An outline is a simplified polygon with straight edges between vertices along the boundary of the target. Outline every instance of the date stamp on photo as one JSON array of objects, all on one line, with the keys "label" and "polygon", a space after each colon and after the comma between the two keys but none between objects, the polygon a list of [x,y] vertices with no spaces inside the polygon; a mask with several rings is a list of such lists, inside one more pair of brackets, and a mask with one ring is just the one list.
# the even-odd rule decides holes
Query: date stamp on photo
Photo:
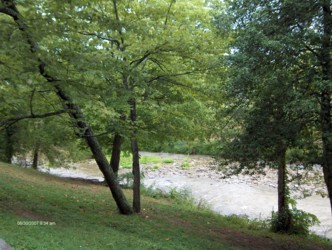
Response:
[{"label": "date stamp on photo", "polygon": [[55,226],[56,224],[56,222],[44,221],[17,221],[17,225],[20,226]]}]

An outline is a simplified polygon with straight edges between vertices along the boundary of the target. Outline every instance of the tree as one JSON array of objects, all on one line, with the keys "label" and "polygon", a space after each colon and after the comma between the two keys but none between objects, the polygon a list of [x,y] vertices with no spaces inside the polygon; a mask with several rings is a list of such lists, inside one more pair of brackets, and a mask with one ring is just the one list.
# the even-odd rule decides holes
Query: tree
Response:
[{"label": "tree", "polygon": [[55,93],[62,102],[63,106],[70,116],[79,130],[82,137],[84,137],[98,165],[104,176],[106,181],[109,186],[115,200],[121,213],[126,214],[132,213],[132,209],[128,204],[124,195],[110,167],[97,139],[96,138],[92,129],[86,122],[81,109],[65,91],[61,82],[65,81],[51,75],[56,72],[54,68],[48,66],[47,62],[41,58],[42,51],[34,40],[33,35],[29,32],[27,24],[13,1],[1,1],[2,5],[0,8],[0,12],[11,17],[23,35],[28,49],[30,49],[30,53],[34,56],[33,61],[36,67],[38,67],[40,76],[42,76],[49,86],[51,86]]},{"label": "tree", "polygon": [[[308,3],[294,0],[290,1],[235,1],[229,4],[230,14],[228,20],[233,19],[234,35],[238,41],[236,46],[232,48],[232,54],[243,55],[242,60],[248,65],[240,68],[240,73],[237,79],[244,77],[242,73],[247,71],[246,77],[241,80],[249,84],[243,89],[244,93],[255,93],[255,86],[250,83],[260,81],[260,71],[273,70],[273,74],[283,66],[283,73],[287,75],[291,74],[287,81],[293,84],[284,89],[285,93],[296,90],[296,99],[290,102],[295,104],[289,109],[289,104],[285,103],[287,110],[292,111],[290,115],[296,118],[301,116],[293,115],[293,111],[300,114],[299,110],[303,109],[303,114],[307,121],[307,125],[315,126],[317,130],[321,131],[323,154],[322,162],[325,181],[330,198],[332,210],[332,191],[331,136],[331,106],[330,102],[331,74],[331,1],[322,0]],[[320,123],[312,123],[319,119]],[[268,61],[261,59],[268,58]],[[307,108],[309,112],[304,111]]]},{"label": "tree", "polygon": [[[208,73],[213,71],[217,64],[211,57],[219,46],[214,42],[207,11],[202,0],[191,2],[188,10],[183,7],[189,4],[185,1],[145,1],[102,1],[98,3],[86,1],[62,3],[58,2],[26,1],[21,3],[23,14],[35,17],[24,19],[12,1],[4,1],[0,11],[7,15],[7,23],[18,26],[16,43],[18,48],[13,49],[8,41],[5,50],[18,57],[20,62],[27,58],[29,77],[33,76],[32,84],[26,84],[23,79],[12,75],[14,68],[0,66],[2,71],[8,73],[10,85],[3,87],[12,92],[13,82],[18,81],[19,90],[24,93],[24,101],[18,110],[31,110],[28,114],[23,112],[11,115],[6,114],[3,121],[5,125],[24,119],[33,118],[41,118],[65,112],[69,113],[76,134],[85,139],[108,183],[117,190],[114,177],[100,149],[99,141],[109,144],[110,138],[114,140],[113,145],[120,147],[120,142],[129,139],[129,148],[135,150],[133,162],[135,168],[136,190],[139,185],[139,167],[138,140],[148,143],[159,138],[175,137],[179,135],[179,128],[186,132],[195,127],[195,123],[203,119],[197,111],[204,113],[203,104],[198,101],[198,92]],[[41,100],[40,91],[50,91],[51,109],[47,109],[45,100]],[[13,63],[5,52],[1,59],[17,70],[22,69],[18,63]],[[118,160],[111,161],[113,169],[117,171]],[[9,37],[12,29],[3,26]],[[114,155],[119,156],[120,150],[113,150]],[[8,15],[16,22],[8,22]],[[196,104],[190,106],[187,101]],[[123,196],[118,193],[119,200]],[[44,21],[41,26],[40,20]]]},{"label": "tree", "polygon": [[[294,12],[288,4],[293,5],[297,1],[288,1],[287,4],[282,1],[263,2],[257,1],[234,1],[228,9],[226,20],[232,26],[220,26],[220,33],[233,29],[231,35],[234,39],[228,58],[230,65],[230,78],[225,88],[226,94],[234,104],[231,107],[233,118],[240,122],[237,126],[238,135],[232,135],[231,141],[224,149],[222,156],[229,159],[239,161],[242,167],[257,167],[258,162],[262,166],[269,164],[278,166],[278,218],[277,231],[292,231],[292,215],[289,209],[289,196],[287,188],[286,152],[289,148],[299,146],[302,136],[310,136],[310,133],[304,133],[316,125],[318,103],[313,94],[314,90],[312,72],[306,72],[312,65],[312,60],[307,49],[303,50],[303,43],[308,41],[299,39],[298,26],[303,22],[308,25],[306,16],[305,22],[299,15],[298,11]],[[289,23],[289,20],[296,20],[294,24]],[[301,5],[301,11],[306,9]],[[306,12],[300,12],[303,16]],[[321,161],[316,159],[316,163]]]},{"label": "tree", "polygon": [[[143,140],[148,143],[161,137],[161,132],[165,132],[169,139],[172,133],[179,135],[179,129],[185,125],[189,119],[194,120],[193,115],[186,106],[182,114],[180,109],[175,112],[181,116],[175,117],[170,111],[179,103],[184,103],[188,100],[195,101],[192,93],[201,90],[199,86],[202,82],[207,72],[216,66],[214,61],[207,57],[217,48],[213,43],[213,36],[209,26],[208,12],[204,8],[203,0],[190,3],[191,7],[189,12],[183,6],[188,2],[178,1],[175,5],[174,1],[124,1],[120,2],[113,0],[111,6],[106,3],[97,20],[99,25],[91,25],[79,33],[89,37],[89,42],[99,46],[98,51],[103,51],[103,55],[108,55],[102,59],[104,68],[99,72],[105,79],[104,85],[108,90],[103,97],[106,101],[116,97],[119,105],[113,109],[119,115],[111,121],[114,129],[113,145],[111,163],[113,169],[117,172],[119,162],[121,141],[128,138],[133,157],[134,189],[134,204],[139,204],[139,184],[140,180],[138,142]],[[157,120],[162,120],[171,125],[163,127],[156,123]],[[139,205],[134,205],[136,211],[140,210]],[[166,113],[167,119],[159,118]],[[95,6],[99,10],[101,6]],[[109,72],[113,72],[110,76]]]}]

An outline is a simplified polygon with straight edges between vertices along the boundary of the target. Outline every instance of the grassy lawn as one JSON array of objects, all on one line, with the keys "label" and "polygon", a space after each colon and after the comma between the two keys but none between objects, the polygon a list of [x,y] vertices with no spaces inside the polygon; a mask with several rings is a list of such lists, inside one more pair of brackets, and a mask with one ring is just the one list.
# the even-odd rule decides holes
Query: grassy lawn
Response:
[{"label": "grassy lawn", "polygon": [[[317,239],[307,239],[299,237],[273,234],[245,220],[234,217],[225,217],[214,214],[206,210],[199,209],[194,205],[167,198],[160,198],[142,197],[143,210],[141,214],[129,216],[123,216],[118,213],[108,188],[103,186],[77,181],[63,179],[27,169],[0,163],[0,237],[16,249],[117,249],[121,250],[132,249],[251,249],[332,249],[331,243]],[[127,197],[131,200],[131,191],[125,190]]]}]

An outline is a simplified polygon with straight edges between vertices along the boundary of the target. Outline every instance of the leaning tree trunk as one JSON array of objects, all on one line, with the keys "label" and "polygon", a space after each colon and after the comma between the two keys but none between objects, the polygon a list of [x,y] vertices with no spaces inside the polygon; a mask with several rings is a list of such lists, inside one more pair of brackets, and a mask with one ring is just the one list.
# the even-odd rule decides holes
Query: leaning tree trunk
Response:
[{"label": "leaning tree trunk", "polygon": [[278,223],[276,229],[276,231],[284,232],[288,232],[290,228],[291,224],[291,215],[289,209],[287,181],[286,159],[286,148],[283,148],[279,150],[278,155]]},{"label": "leaning tree trunk", "polygon": [[[132,157],[133,161],[132,166],[132,171],[134,179],[133,182],[133,206],[134,212],[139,213],[141,209],[140,194],[140,171],[139,156],[139,152],[138,143],[136,137],[136,132],[137,134],[136,127],[135,128],[134,126],[133,137],[131,140]],[[130,118],[134,125],[135,126],[135,123],[137,119],[136,101],[133,97],[129,102],[130,106]]]},{"label": "leaning tree trunk", "polygon": [[323,151],[323,167],[324,179],[327,187],[328,193],[330,200],[331,212],[332,214],[332,133],[331,110],[331,89],[330,87],[332,83],[331,54],[332,18],[331,13],[330,0],[324,0],[322,7],[323,13],[323,29],[322,46],[320,55],[322,71],[322,80],[325,86],[321,93],[321,103],[320,101],[321,109],[321,127],[322,131]]},{"label": "leaning tree trunk", "polygon": [[[56,91],[57,96],[63,101],[64,105],[72,119],[76,122],[76,126],[80,129],[82,135],[85,139],[92,153],[101,172],[102,172],[116,202],[119,209],[122,214],[131,214],[132,210],[123,193],[115,175],[108,162],[96,137],[95,136],[93,131],[90,127],[85,121],[83,114],[79,106],[73,103],[71,99],[54,80],[51,79],[50,76],[46,75],[46,79],[51,83],[52,83]],[[45,72],[42,66],[41,68],[41,73],[45,78]]]},{"label": "leaning tree trunk", "polygon": [[112,153],[110,163],[110,165],[115,175],[118,176],[119,166],[120,165],[121,151],[122,138],[120,134],[116,133],[114,136],[112,148]]},{"label": "leaning tree trunk", "polygon": [[50,75],[45,71],[46,65],[44,61],[38,56],[38,44],[34,42],[34,41],[27,29],[26,25],[13,0],[6,1],[2,0],[3,7],[0,7],[0,13],[4,13],[12,17],[18,26],[18,27],[24,34],[30,47],[30,51],[35,55],[38,61],[39,72],[54,89],[56,94],[62,102],[70,117],[74,120],[76,127],[80,129],[81,136],[84,137],[95,159],[100,170],[103,174],[108,185],[112,193],[114,199],[119,209],[122,214],[130,214],[133,212],[123,193],[115,175],[111,168],[93,131],[85,121],[83,114],[79,106],[75,104],[59,84],[60,80]]}]

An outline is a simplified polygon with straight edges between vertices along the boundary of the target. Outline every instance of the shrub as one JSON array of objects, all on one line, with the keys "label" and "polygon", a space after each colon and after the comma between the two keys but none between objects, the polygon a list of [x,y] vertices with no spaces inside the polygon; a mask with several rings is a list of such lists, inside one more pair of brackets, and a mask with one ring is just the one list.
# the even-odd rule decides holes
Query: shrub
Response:
[{"label": "shrub", "polygon": [[[277,212],[272,212],[271,223],[271,230],[274,232],[282,232],[290,234],[304,235],[308,235],[309,233],[309,228],[312,226],[317,225],[320,223],[318,219],[315,215],[298,209],[294,206],[289,210],[280,214]],[[283,224],[287,221],[289,221],[287,225]]]}]

